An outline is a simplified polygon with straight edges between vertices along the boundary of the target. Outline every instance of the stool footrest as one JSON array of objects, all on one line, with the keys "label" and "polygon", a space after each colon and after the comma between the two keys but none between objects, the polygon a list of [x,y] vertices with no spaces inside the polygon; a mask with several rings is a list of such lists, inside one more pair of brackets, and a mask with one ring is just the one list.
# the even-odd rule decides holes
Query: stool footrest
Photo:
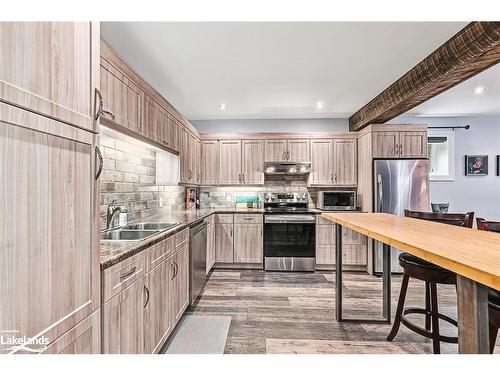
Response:
[{"label": "stool footrest", "polygon": [[[432,339],[433,335],[432,331],[427,330],[416,324],[412,322],[405,317],[408,315],[414,314],[431,315],[430,311],[420,308],[407,308],[403,310],[401,318],[401,323],[411,330],[425,337]],[[438,337],[440,341],[450,343],[458,343],[458,337],[453,336],[449,336],[439,335]],[[452,318],[438,312],[438,318],[458,327],[458,322]]]}]

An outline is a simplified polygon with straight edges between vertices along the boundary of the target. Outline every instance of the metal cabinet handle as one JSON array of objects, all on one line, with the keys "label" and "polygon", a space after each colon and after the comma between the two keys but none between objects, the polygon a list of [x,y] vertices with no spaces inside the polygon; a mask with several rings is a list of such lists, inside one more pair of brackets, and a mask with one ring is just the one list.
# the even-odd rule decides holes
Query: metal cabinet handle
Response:
[{"label": "metal cabinet handle", "polygon": [[246,175],[242,174],[242,182],[245,183],[245,176]]},{"label": "metal cabinet handle", "polygon": [[171,263],[170,265],[172,270],[172,274],[171,279],[172,281],[175,277],[175,268],[174,263]]},{"label": "metal cabinet handle", "polygon": [[95,148],[95,153],[99,161],[99,166],[97,170],[95,175],[95,179],[98,180],[102,172],[103,166],[103,158],[99,148],[96,145]]},{"label": "metal cabinet handle", "polygon": [[107,110],[101,110],[101,115],[106,115],[110,116],[114,121],[115,119],[115,115],[111,112]]},{"label": "metal cabinet handle", "polygon": [[176,261],[174,261],[175,269],[175,273],[174,277],[177,277],[178,273],[178,265]]},{"label": "metal cabinet handle", "polygon": [[[101,115],[103,104],[102,96],[100,92],[97,88],[95,88],[94,105],[95,110],[94,115],[94,121],[97,121]],[[97,102],[98,100],[98,104]]]},{"label": "metal cabinet handle", "polygon": [[97,112],[94,117],[94,120],[97,121],[101,115],[106,115],[110,116],[113,120],[115,120],[115,116],[112,112],[103,109],[103,100],[102,95],[98,89],[97,88],[95,89],[96,97],[95,95],[96,100],[99,100],[98,108]]},{"label": "metal cabinet handle", "polygon": [[289,160],[290,156],[289,150],[287,148],[286,153],[286,160]]},{"label": "metal cabinet handle", "polygon": [[253,218],[242,218],[245,220],[249,221],[253,220]]},{"label": "metal cabinet handle", "polygon": [[120,279],[122,279],[126,278],[130,276],[136,272],[136,267],[134,266],[130,271],[124,274],[120,275]]},{"label": "metal cabinet handle", "polygon": [[337,182],[337,175],[335,172],[334,177],[334,182]]},{"label": "metal cabinet handle", "polygon": [[286,160],[286,150],[283,150],[282,157],[283,160]]},{"label": "metal cabinet handle", "polygon": [[230,237],[234,236],[233,235],[233,230],[231,227],[230,232]]},{"label": "metal cabinet handle", "polygon": [[144,287],[145,292],[146,290],[146,301],[144,305],[144,309],[148,304],[150,299],[150,292],[148,288],[147,288],[145,284]]},{"label": "metal cabinet handle", "polygon": [[399,155],[402,155],[403,153],[403,147],[401,143],[399,146]]}]

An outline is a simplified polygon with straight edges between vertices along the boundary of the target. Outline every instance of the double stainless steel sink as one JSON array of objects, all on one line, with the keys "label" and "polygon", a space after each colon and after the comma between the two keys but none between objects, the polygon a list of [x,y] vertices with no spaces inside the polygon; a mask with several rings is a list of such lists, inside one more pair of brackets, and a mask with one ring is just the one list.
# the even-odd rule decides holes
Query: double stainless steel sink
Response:
[{"label": "double stainless steel sink", "polygon": [[141,240],[158,233],[162,231],[174,227],[179,223],[158,223],[148,222],[146,223],[142,223],[127,225],[120,228],[102,232],[100,236],[101,240],[110,241],[132,241]]}]

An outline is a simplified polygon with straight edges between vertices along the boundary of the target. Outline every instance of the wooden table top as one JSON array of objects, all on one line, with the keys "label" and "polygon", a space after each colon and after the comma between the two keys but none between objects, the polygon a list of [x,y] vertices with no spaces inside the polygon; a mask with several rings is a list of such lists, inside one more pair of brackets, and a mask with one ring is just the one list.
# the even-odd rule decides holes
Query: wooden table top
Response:
[{"label": "wooden table top", "polygon": [[323,217],[338,224],[407,252],[487,286],[500,290],[500,234],[423,220],[382,213],[322,213]]}]

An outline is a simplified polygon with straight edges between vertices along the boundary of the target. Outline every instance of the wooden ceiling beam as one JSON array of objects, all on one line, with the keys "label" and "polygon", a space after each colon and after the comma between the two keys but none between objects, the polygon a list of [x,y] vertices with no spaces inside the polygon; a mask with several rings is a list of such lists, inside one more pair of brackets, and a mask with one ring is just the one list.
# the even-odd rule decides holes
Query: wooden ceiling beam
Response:
[{"label": "wooden ceiling beam", "polygon": [[358,131],[373,123],[384,123],[404,113],[425,101],[462,82],[488,68],[500,61],[500,22],[472,22],[460,31],[373,99],[349,118],[349,131]]}]

